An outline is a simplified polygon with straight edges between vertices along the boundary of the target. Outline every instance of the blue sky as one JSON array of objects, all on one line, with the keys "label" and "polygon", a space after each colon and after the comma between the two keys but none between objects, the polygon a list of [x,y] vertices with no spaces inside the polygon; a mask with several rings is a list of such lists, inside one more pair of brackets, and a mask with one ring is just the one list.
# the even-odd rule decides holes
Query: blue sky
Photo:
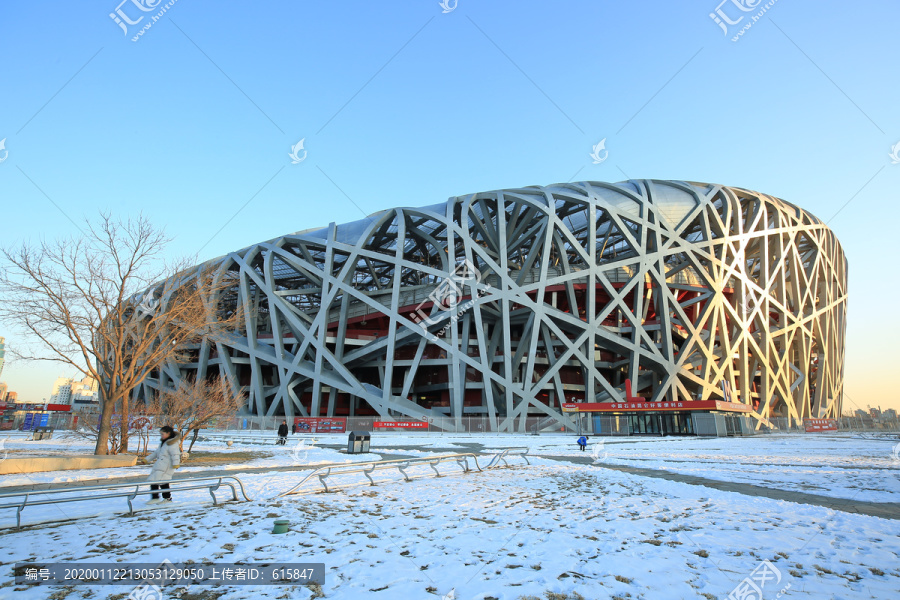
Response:
[{"label": "blue sky", "polygon": [[[849,256],[851,289],[845,405],[900,407],[894,380],[900,320],[890,306],[900,291],[893,265],[893,221],[900,171],[888,155],[900,137],[896,23],[900,5],[886,0],[859,3],[778,1],[734,43],[730,37],[758,11],[743,13],[729,0],[720,9],[733,20],[748,15],[726,35],[709,16],[719,0],[660,1],[484,2],[462,0],[446,14],[437,0],[362,2],[275,1],[263,4],[178,0],[135,43],[131,38],[166,2],[146,14],[128,0],[119,9],[132,20],[147,15],[125,35],[110,17],[119,0],[70,3],[0,3],[0,34],[6,58],[0,64],[0,136],[8,153],[0,166],[3,243],[64,235],[101,209],[125,216],[143,212],[173,235],[172,254],[208,259],[280,234],[357,218],[386,207],[433,204],[463,193],[573,180],[676,179],[722,183],[782,197],[829,221]],[[67,369],[12,363],[2,376],[23,398],[49,397],[53,378]],[[595,166],[588,153],[604,137],[610,158]],[[305,161],[292,165],[288,153],[303,138]]]}]

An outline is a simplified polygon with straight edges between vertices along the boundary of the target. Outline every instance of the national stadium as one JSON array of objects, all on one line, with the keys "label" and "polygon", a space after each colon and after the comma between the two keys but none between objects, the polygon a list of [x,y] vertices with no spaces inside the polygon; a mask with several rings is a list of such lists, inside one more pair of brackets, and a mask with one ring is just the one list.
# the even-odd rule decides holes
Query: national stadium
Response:
[{"label": "national stadium", "polygon": [[153,372],[136,395],[146,397],[185,378],[224,376],[247,395],[246,414],[259,417],[365,417],[426,422],[434,429],[461,431],[476,422],[479,431],[514,432],[568,429],[593,433],[704,434],[699,417],[714,418],[739,431],[813,419],[835,419],[841,415],[847,300],[847,262],[838,240],[820,219],[792,203],[753,191],[722,185],[679,181],[631,180],[617,183],[581,182],[472,193],[420,208],[391,208],[350,223],[308,229],[253,245],[204,264],[229,284],[217,300],[220,306],[242,306],[244,321],[227,343],[206,341],[186,349],[186,361]]}]

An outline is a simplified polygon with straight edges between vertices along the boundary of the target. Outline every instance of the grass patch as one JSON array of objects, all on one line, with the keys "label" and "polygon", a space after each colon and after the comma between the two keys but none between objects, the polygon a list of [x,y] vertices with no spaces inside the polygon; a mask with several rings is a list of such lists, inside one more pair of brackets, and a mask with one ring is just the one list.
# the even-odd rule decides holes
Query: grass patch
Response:
[{"label": "grass patch", "polygon": [[272,456],[272,454],[255,451],[211,452],[195,451],[191,453],[189,458],[181,462],[182,466],[218,466],[223,464],[242,463],[259,458],[266,458]]}]

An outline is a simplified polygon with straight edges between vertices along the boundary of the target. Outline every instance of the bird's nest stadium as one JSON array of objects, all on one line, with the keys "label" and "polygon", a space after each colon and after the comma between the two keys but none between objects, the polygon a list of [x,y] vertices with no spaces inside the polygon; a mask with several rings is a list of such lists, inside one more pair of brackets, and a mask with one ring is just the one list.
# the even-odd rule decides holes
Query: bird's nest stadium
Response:
[{"label": "bird's nest stadium", "polygon": [[584,182],[473,193],[426,207],[386,209],[361,220],[302,231],[250,246],[205,264],[232,282],[218,302],[243,307],[243,324],[228,343],[206,341],[188,349],[189,360],[154,371],[137,394],[142,397],[185,378],[223,376],[246,393],[248,415],[299,417],[376,417],[386,420],[430,421],[437,428],[458,428],[465,418],[478,417],[479,430],[517,432],[559,427],[639,433],[696,433],[691,414],[741,415],[758,428],[777,418],[793,422],[841,415],[847,299],[847,263],[837,237],[814,215],[784,200],[736,187],[680,181],[632,180],[618,183]]}]

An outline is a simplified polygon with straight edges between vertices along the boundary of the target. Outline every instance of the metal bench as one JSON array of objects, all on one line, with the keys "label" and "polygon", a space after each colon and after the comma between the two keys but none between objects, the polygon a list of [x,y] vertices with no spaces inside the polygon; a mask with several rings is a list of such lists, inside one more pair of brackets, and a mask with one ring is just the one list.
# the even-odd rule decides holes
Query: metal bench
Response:
[{"label": "metal bench", "polygon": [[268,444],[273,444],[277,441],[278,436],[274,434],[270,436],[246,434],[242,435],[212,434],[201,434],[198,439],[205,441],[213,441],[228,442],[228,441],[244,443],[253,443],[265,445]]},{"label": "metal bench", "polygon": [[375,471],[392,469],[396,468],[403,477],[406,482],[412,481],[406,469],[417,466],[430,466],[437,478],[442,476],[436,465],[444,463],[455,462],[465,474],[472,470],[468,462],[470,458],[479,472],[491,468],[495,468],[502,461],[504,465],[509,466],[505,458],[511,456],[521,456],[530,465],[527,457],[528,449],[523,449],[505,449],[493,456],[487,466],[483,468],[478,464],[478,455],[471,453],[463,453],[426,457],[380,461],[326,465],[316,468],[308,474],[297,484],[289,490],[278,495],[278,497],[301,493],[300,488],[313,477],[317,477],[325,492],[329,492],[335,489],[354,486],[359,484],[349,484],[329,487],[326,481],[329,477],[361,473],[368,479],[369,485],[374,486],[375,482],[372,475]]},{"label": "metal bench", "polygon": [[[164,481],[149,481],[91,486],[55,488],[35,491],[0,494],[0,509],[16,508],[17,527],[21,527],[21,513],[26,506],[31,506],[124,497],[127,501],[130,515],[134,512],[133,501],[137,496],[163,492],[156,490],[151,490],[150,485],[170,484],[169,492],[178,492],[196,489],[208,489],[214,505],[217,505],[217,499],[214,492],[224,485],[230,488],[232,493],[232,501],[239,501],[237,490],[239,488],[244,501],[251,501],[238,477],[230,476],[215,477],[186,478]],[[78,494],[72,497],[50,498],[51,494]],[[12,502],[6,501],[17,497],[19,500]],[[95,491],[103,491],[97,494],[85,493]]]},{"label": "metal bench", "polygon": [[508,448],[510,449],[505,449],[501,452],[495,455],[485,468],[491,468],[496,466],[500,461],[506,466],[510,466],[506,460],[506,457],[519,456],[524,459],[529,466],[530,462],[527,455],[530,449],[526,448]]},{"label": "metal bench", "polygon": [[[275,444],[279,437],[274,433],[270,435],[237,434],[233,435],[217,433],[206,433],[200,435],[198,439],[203,441],[216,442],[226,442],[253,443],[265,445],[270,444]],[[292,439],[317,439],[310,435],[294,434]],[[291,442],[292,438],[290,435],[287,442]]]}]

